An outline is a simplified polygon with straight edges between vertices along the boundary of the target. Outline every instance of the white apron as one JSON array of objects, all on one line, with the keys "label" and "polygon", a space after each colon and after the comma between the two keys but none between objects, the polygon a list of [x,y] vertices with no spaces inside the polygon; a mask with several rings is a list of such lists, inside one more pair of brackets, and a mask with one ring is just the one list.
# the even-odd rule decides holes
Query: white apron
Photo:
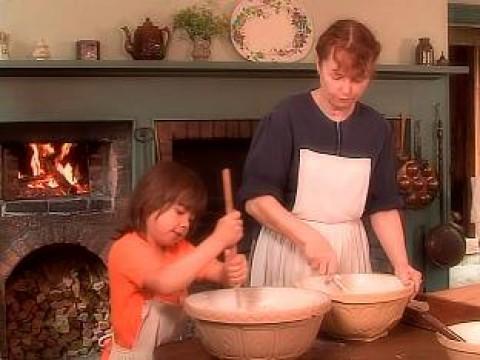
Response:
[{"label": "white apron", "polygon": [[142,324],[137,338],[131,349],[126,349],[115,343],[114,338],[109,360],[154,360],[154,349],[160,345],[180,338],[186,319],[183,309],[179,306],[152,300],[145,302],[142,313]]},{"label": "white apron", "polygon": [[[295,203],[291,213],[317,230],[329,243],[337,255],[339,273],[358,273],[371,272],[368,241],[361,217],[363,213],[368,190],[371,168],[371,160],[366,158],[349,158],[317,153],[307,149],[301,149],[298,176],[298,182]],[[266,227],[262,227],[253,250],[251,269],[251,286],[294,286],[296,281],[311,274],[311,270],[302,251],[290,241],[279,234]]]}]

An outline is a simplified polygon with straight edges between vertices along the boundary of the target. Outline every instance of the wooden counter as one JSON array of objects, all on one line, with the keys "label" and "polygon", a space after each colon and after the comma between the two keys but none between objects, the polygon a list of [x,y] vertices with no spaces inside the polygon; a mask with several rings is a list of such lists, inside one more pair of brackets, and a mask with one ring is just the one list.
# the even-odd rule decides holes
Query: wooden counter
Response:
[{"label": "wooden counter", "polygon": [[[298,360],[420,360],[447,360],[448,358],[445,350],[437,341],[433,332],[404,324],[400,324],[386,337],[370,343],[337,341],[324,339],[320,339],[316,341],[310,351]],[[215,358],[207,353],[197,339],[161,346],[158,350],[156,359],[160,360],[210,360]],[[457,360],[463,360],[460,356]]]},{"label": "wooden counter", "polygon": [[426,300],[429,304],[431,313],[447,324],[453,324],[468,321],[480,321],[480,284],[473,284],[470,285],[423,294],[423,300]]}]

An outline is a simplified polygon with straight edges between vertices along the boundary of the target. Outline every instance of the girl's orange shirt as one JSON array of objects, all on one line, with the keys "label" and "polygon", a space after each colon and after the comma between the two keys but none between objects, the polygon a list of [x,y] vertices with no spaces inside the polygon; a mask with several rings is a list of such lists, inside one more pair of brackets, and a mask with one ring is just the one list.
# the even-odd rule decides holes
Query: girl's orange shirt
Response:
[{"label": "girl's orange shirt", "polygon": [[187,293],[187,289],[164,296],[155,296],[141,288],[147,274],[157,271],[193,250],[194,246],[186,240],[181,241],[167,252],[158,252],[136,233],[128,233],[115,241],[110,250],[108,257],[108,268],[110,287],[111,321],[113,329],[115,342],[126,348],[132,347],[140,329],[142,309],[145,301],[153,299],[180,305]]}]

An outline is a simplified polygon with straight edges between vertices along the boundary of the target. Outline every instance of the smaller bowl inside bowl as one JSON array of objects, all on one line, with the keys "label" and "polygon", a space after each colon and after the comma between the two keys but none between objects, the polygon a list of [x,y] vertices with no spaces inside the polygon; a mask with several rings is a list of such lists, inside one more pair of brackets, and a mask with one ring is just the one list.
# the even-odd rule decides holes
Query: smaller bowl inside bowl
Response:
[{"label": "smaller bowl inside bowl", "polygon": [[367,274],[338,274],[338,280],[343,285],[340,286],[328,276],[313,276],[302,279],[297,285],[302,288],[313,289],[321,291],[328,295],[332,301],[332,310],[327,313],[322,326],[322,330],[331,336],[341,339],[371,341],[388,334],[388,331],[398,323],[402,316],[409,298],[413,291],[413,286],[404,286],[396,276],[388,274],[369,273]]},{"label": "smaller bowl inside bowl", "polygon": [[448,339],[440,333],[437,333],[437,339],[441,345],[445,347],[447,350],[448,355],[451,360],[469,360],[480,359],[480,321],[473,321],[471,322],[465,322],[449,326],[449,328],[464,338],[466,342],[462,342]]}]

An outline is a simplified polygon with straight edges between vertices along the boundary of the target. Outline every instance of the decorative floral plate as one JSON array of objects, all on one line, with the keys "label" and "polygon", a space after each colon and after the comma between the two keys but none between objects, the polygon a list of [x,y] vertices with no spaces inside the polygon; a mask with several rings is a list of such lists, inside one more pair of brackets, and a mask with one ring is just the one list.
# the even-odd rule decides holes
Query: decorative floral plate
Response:
[{"label": "decorative floral plate", "polygon": [[312,23],[305,11],[295,0],[241,0],[234,11],[231,20],[231,38],[235,48],[243,57],[250,61],[275,62],[295,62],[306,56],[312,45],[313,39]]}]

